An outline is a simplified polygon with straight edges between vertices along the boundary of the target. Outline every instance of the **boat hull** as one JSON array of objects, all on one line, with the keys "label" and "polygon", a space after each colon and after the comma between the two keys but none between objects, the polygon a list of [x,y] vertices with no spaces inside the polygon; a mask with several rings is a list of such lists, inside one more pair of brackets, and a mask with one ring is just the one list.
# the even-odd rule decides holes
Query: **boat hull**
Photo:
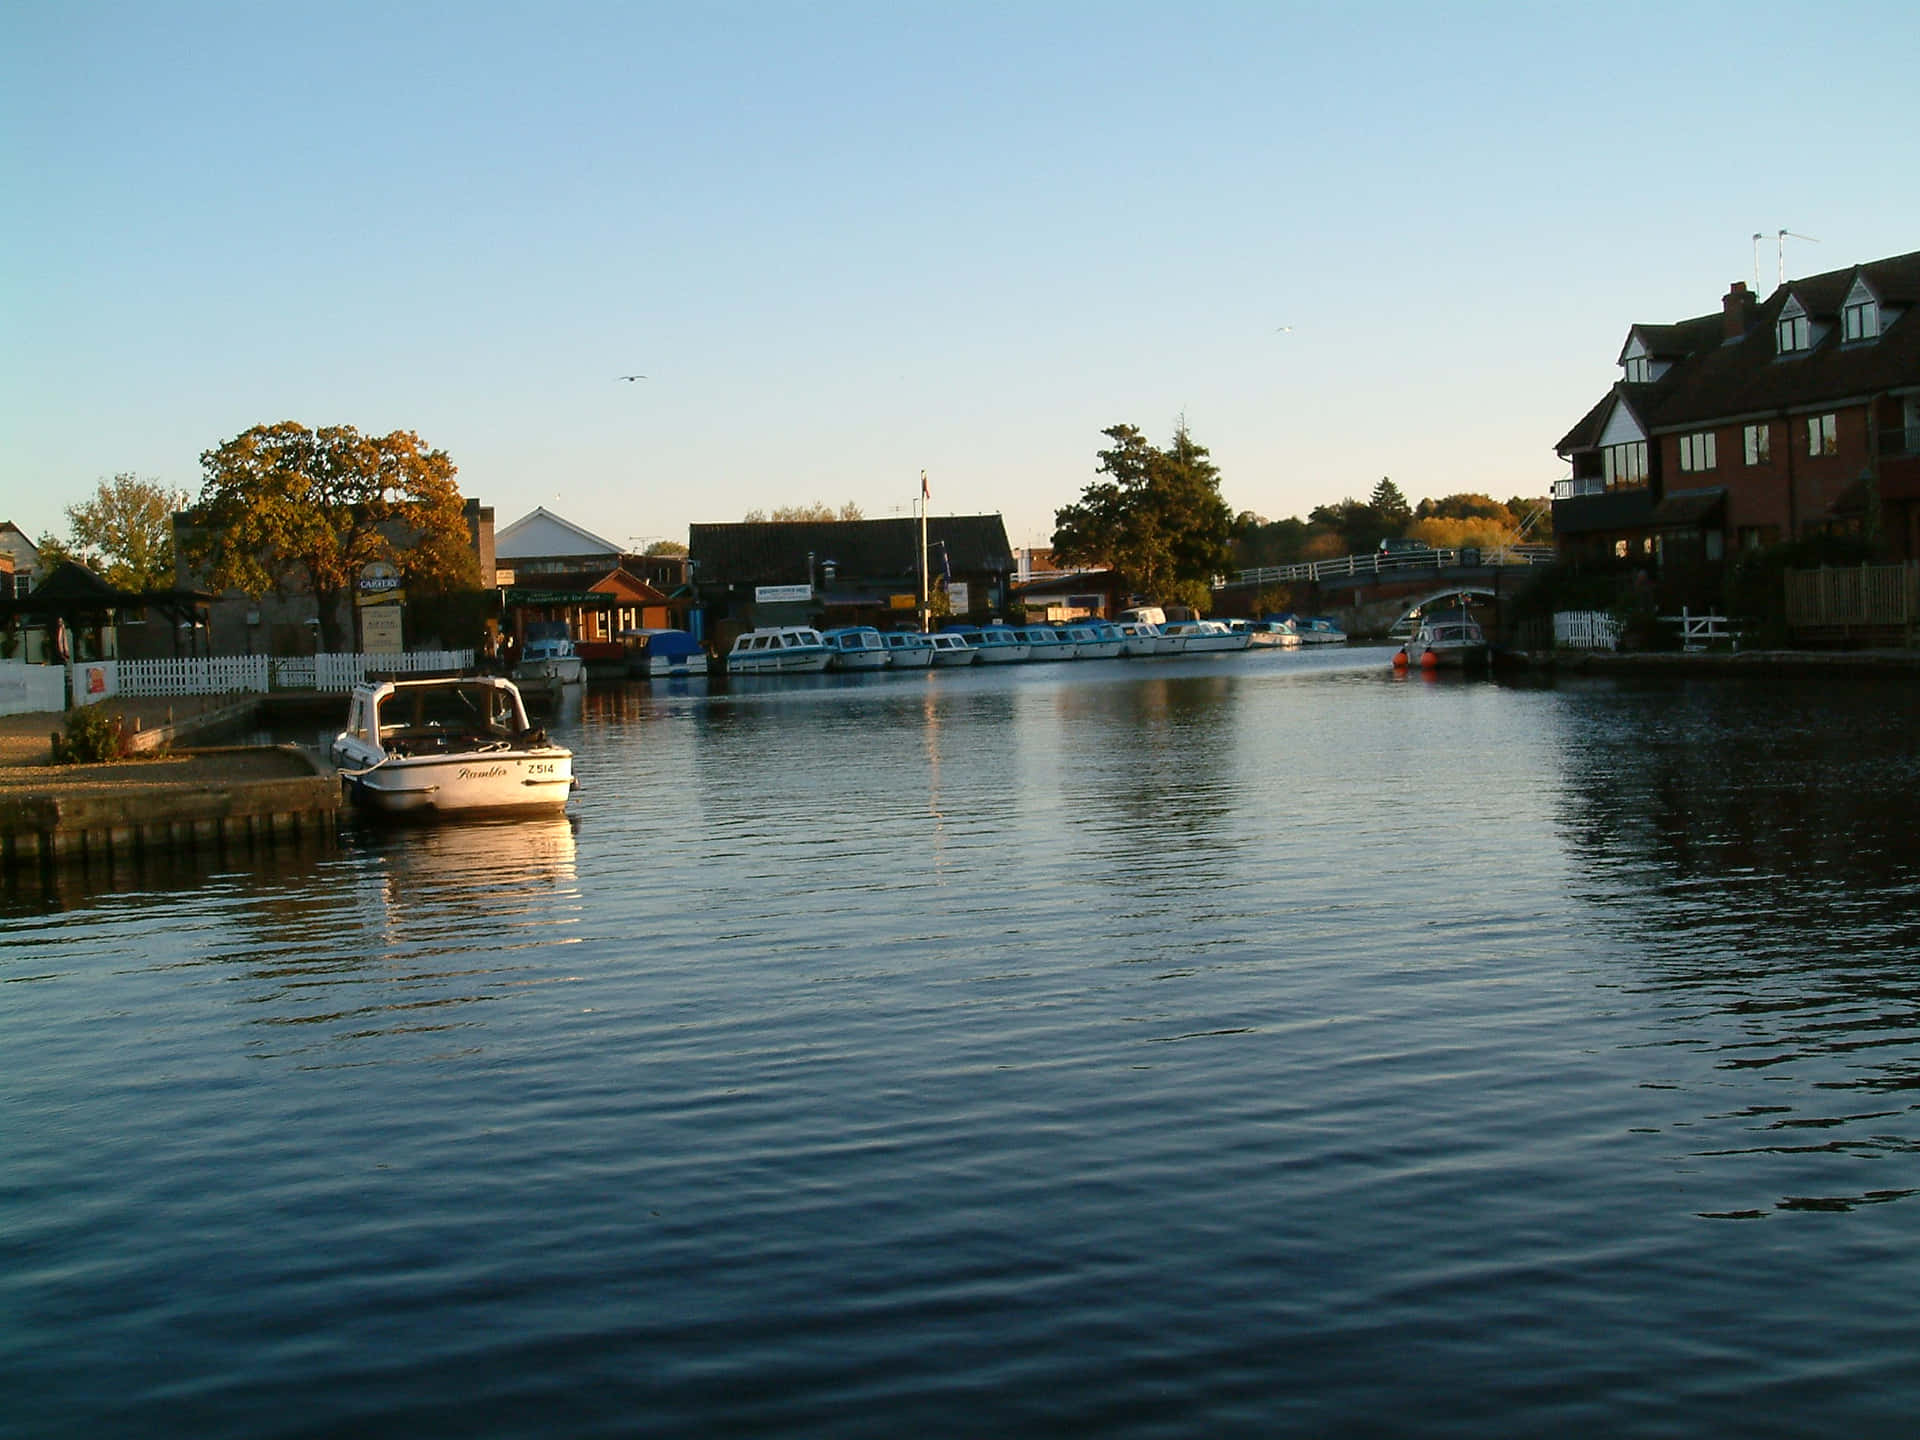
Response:
[{"label": "boat hull", "polygon": [[343,795],[362,813],[389,818],[528,813],[564,810],[573,789],[572,756],[565,749],[549,748],[529,751],[392,759],[365,771],[342,770]]}]

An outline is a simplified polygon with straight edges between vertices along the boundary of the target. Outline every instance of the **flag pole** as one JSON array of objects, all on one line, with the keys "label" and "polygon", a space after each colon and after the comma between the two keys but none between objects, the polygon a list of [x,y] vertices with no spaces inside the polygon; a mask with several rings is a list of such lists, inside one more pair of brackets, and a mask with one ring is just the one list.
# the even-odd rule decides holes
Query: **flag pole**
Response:
[{"label": "flag pole", "polygon": [[921,630],[923,634],[928,632],[930,619],[930,593],[928,569],[927,512],[930,495],[926,470],[921,471],[922,494],[920,500],[920,614]]}]

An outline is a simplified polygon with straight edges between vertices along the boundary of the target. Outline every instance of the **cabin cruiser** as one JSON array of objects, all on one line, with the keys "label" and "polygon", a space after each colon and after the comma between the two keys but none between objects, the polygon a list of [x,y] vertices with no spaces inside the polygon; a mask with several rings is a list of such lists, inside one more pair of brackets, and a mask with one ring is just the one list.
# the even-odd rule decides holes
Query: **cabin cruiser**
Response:
[{"label": "cabin cruiser", "polygon": [[709,659],[704,649],[689,632],[675,629],[631,629],[620,632],[619,638],[627,645],[627,673],[634,678],[654,678],[700,676],[708,673]]},{"label": "cabin cruiser", "polygon": [[1223,622],[1203,619],[1169,621],[1162,629],[1162,633],[1172,637],[1177,643],[1178,653],[1187,654],[1246,650],[1250,637],[1244,632],[1236,633]]},{"label": "cabin cruiser", "polygon": [[1075,641],[1077,658],[1084,659],[1116,658],[1122,653],[1124,638],[1113,622],[1101,620],[1077,621],[1065,627],[1065,632]]},{"label": "cabin cruiser", "polygon": [[585,679],[584,660],[577,652],[565,622],[530,622],[526,628],[526,636],[520,656],[512,668],[512,679],[522,686],[555,694],[562,686],[583,684]]},{"label": "cabin cruiser", "polygon": [[1293,622],[1282,620],[1238,620],[1228,622],[1230,629],[1248,634],[1250,649],[1275,648],[1290,648],[1299,646],[1302,642]]},{"label": "cabin cruiser", "polygon": [[956,667],[972,665],[981,657],[981,652],[968,644],[960,635],[948,632],[943,632],[926,637],[932,646],[932,660],[936,667]]},{"label": "cabin cruiser", "polygon": [[1116,624],[1122,639],[1120,655],[1129,658],[1141,658],[1174,653],[1175,645],[1172,639],[1162,634],[1156,622],[1123,620]]},{"label": "cabin cruiser", "polygon": [[1028,660],[1037,661],[1070,660],[1078,657],[1078,645],[1066,631],[1049,626],[1030,626],[1018,632],[1028,644]]},{"label": "cabin cruiser", "polygon": [[737,636],[726,658],[725,668],[728,673],[788,673],[825,671],[834,654],[818,630],[805,626],[756,628]]},{"label": "cabin cruiser", "polygon": [[822,632],[822,639],[832,653],[830,668],[843,671],[869,670],[883,668],[889,664],[889,651],[878,629],[871,626],[846,626],[831,628]]},{"label": "cabin cruiser", "polygon": [[1428,671],[1443,668],[1468,669],[1484,668],[1489,662],[1490,650],[1482,627],[1465,611],[1432,615],[1422,620],[1401,650],[1395,653],[1392,662],[1395,669],[1415,668]]},{"label": "cabin cruiser", "polygon": [[1345,643],[1349,638],[1345,631],[1330,618],[1322,616],[1303,620],[1293,620],[1293,629],[1303,644]]},{"label": "cabin cruiser", "polygon": [[438,818],[451,815],[556,810],[565,806],[574,784],[572,754],[529,724],[523,698],[515,683],[493,675],[361,683],[352,690],[346,727],[331,742],[330,757],[340,774],[344,794],[358,809],[379,816]]},{"label": "cabin cruiser", "polygon": [[891,668],[901,669],[927,667],[935,661],[933,637],[914,631],[897,631],[884,633],[882,637]]},{"label": "cabin cruiser", "polygon": [[1023,632],[1002,624],[992,624],[983,626],[948,626],[942,633],[954,635],[975,652],[979,664],[999,664],[1020,662],[1029,658],[1029,647]]}]

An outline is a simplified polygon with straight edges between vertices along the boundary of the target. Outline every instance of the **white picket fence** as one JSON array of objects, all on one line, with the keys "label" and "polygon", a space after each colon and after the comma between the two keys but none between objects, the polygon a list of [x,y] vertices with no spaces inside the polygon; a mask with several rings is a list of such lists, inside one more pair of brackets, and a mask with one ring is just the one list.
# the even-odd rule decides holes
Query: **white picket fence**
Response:
[{"label": "white picket fence", "polygon": [[[475,659],[472,650],[445,650],[384,654],[350,653],[278,658],[259,655],[236,655],[182,659],[81,661],[71,664],[72,695],[76,704],[95,704],[117,696],[179,696],[266,693],[276,690],[313,690],[342,693],[370,675],[437,673],[470,669]],[[63,709],[64,670],[56,666],[17,666],[13,669],[44,672],[34,701],[6,708],[13,692],[0,681],[0,713]]]},{"label": "white picket fence", "polygon": [[1617,647],[1621,630],[1620,622],[1605,611],[1565,611],[1553,615],[1555,648],[1614,651]]}]

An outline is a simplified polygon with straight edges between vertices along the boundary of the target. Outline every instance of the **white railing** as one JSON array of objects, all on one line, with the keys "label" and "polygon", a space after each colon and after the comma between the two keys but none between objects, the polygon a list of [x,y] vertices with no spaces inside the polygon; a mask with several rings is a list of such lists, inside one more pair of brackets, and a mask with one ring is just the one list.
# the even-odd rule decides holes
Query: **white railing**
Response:
[{"label": "white railing", "polygon": [[261,655],[229,655],[186,659],[122,660],[108,663],[117,667],[117,693],[133,696],[205,695],[229,693],[265,693],[269,688],[268,658]]},{"label": "white railing", "polygon": [[374,674],[385,675],[454,672],[470,669],[474,662],[473,650],[420,651],[397,654],[322,654],[314,656],[315,673],[310,688],[325,691],[346,691]]},{"label": "white railing", "polygon": [[[72,669],[75,704],[97,703],[113,696],[176,696],[245,693],[263,694],[275,690],[312,690],[343,693],[370,675],[437,673],[470,669],[474,659],[472,650],[442,650],[386,654],[346,653],[296,657],[241,655],[175,659],[76,662]],[[60,702],[38,708],[62,709]],[[60,673],[58,667],[31,667]]]},{"label": "white railing", "polygon": [[1716,613],[1697,614],[1684,607],[1681,615],[1656,617],[1662,622],[1679,626],[1683,650],[1689,652],[1702,651],[1715,642],[1732,642],[1737,649],[1737,633],[1731,629],[1728,618]]},{"label": "white railing", "polygon": [[1552,564],[1556,557],[1555,546],[1548,544],[1526,544],[1477,549],[1470,547],[1391,552],[1369,552],[1329,560],[1238,571],[1231,579],[1216,579],[1214,589],[1230,584],[1261,584],[1315,581],[1330,578],[1394,575],[1454,568],[1525,566]]},{"label": "white railing", "polygon": [[1557,648],[1613,651],[1617,649],[1621,628],[1620,622],[1608,613],[1601,611],[1565,611],[1553,615],[1554,643]]},{"label": "white railing", "polygon": [[58,665],[28,664],[16,661],[0,661],[0,715],[46,712],[59,712],[65,709],[67,677],[66,668]]}]

